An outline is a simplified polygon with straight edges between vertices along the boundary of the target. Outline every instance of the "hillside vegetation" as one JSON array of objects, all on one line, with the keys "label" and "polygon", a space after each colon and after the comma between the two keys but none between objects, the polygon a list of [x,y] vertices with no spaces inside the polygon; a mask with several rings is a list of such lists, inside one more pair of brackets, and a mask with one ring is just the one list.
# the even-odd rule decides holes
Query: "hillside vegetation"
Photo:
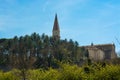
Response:
[{"label": "hillside vegetation", "polygon": [[[26,76],[26,80],[120,80],[120,65],[107,65],[103,67],[99,64],[94,64],[90,66],[86,66],[88,65],[81,67],[79,67],[76,65],[62,64],[60,68],[58,69],[54,69],[50,68],[47,70],[41,69],[29,70],[26,72],[27,78]],[[22,76],[19,70],[15,70],[15,69],[13,70],[8,72],[4,72],[0,71],[0,80],[20,80],[22,79],[21,75]]]},{"label": "hillside vegetation", "polygon": [[89,56],[88,51],[81,47],[80,48],[78,42],[71,40],[73,39],[67,40],[68,39],[62,40],[56,40],[52,37],[46,36],[48,35],[42,34],[41,36],[38,34],[34,33],[30,35],[21,36],[19,37],[15,36],[14,38],[8,39],[0,39],[0,80],[120,80],[120,58],[113,60],[109,61],[95,62],[89,59]]},{"label": "hillside vegetation", "polygon": [[16,68],[20,69],[24,67],[25,68],[46,68],[46,69],[50,67],[56,68],[60,67],[59,66],[57,62],[60,62],[79,63],[83,56],[85,56],[82,54],[86,53],[85,49],[79,47],[78,42],[71,40],[73,39],[67,40],[68,39],[62,40],[56,40],[52,37],[50,37],[44,34],[40,35],[36,33],[34,33],[30,35],[21,36],[19,37],[15,36],[14,38],[8,39],[0,39],[0,65],[4,65],[9,66],[12,68]]}]

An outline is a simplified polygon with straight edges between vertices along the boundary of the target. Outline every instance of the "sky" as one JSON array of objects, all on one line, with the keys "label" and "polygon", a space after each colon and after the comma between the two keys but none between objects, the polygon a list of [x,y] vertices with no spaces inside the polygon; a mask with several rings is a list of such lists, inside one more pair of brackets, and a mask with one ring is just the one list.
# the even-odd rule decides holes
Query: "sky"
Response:
[{"label": "sky", "polygon": [[15,36],[23,36],[27,34],[30,35],[34,32],[39,33],[40,35],[44,33],[50,36],[52,36],[52,31],[55,14],[57,13],[60,29],[61,39],[73,39],[74,41],[78,41],[78,42],[80,46],[89,45],[92,43],[95,44],[103,44],[114,43],[116,46],[116,50],[117,52],[120,51],[120,45],[116,38],[120,41],[120,0],[0,0],[0,38],[12,38]]}]

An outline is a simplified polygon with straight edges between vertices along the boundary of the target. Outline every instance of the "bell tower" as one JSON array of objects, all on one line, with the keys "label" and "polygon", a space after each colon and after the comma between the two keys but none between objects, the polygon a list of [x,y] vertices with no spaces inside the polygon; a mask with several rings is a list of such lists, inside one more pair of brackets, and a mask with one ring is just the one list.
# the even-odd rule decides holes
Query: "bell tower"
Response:
[{"label": "bell tower", "polygon": [[59,40],[60,38],[60,30],[58,21],[57,17],[57,13],[55,16],[55,18],[53,27],[52,34],[52,35],[55,40]]}]

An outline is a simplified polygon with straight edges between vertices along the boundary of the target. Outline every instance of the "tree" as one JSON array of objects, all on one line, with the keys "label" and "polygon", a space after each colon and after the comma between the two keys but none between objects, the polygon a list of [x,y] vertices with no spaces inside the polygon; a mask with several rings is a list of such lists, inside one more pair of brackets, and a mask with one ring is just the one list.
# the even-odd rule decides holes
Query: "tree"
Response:
[{"label": "tree", "polygon": [[[34,32],[30,35],[21,36],[19,37],[15,36],[14,38],[3,40],[0,39],[1,43],[3,47],[4,48],[0,48],[0,54],[3,54],[6,50],[8,53],[8,61],[10,61],[9,64],[13,68],[17,68],[23,71],[26,70],[33,68],[48,67],[54,67],[58,66],[58,63],[61,62],[72,63],[72,64],[80,61],[81,57],[86,56],[84,57],[88,57],[87,51],[83,48],[79,47],[79,45],[77,41],[73,41],[71,38],[69,41],[67,39],[63,40],[54,40],[54,38],[44,34],[40,35]],[[3,57],[3,61],[4,59],[6,57]],[[26,75],[22,76],[25,77],[25,76]]]}]

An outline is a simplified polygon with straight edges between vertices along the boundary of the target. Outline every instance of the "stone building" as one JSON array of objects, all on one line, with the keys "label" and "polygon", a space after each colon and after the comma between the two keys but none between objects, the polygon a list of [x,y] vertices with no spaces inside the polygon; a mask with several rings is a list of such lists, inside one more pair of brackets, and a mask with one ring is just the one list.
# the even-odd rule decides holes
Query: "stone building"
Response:
[{"label": "stone building", "polygon": [[115,45],[113,44],[104,44],[94,45],[92,44],[88,46],[83,46],[87,51],[88,49],[89,58],[92,60],[98,61],[105,60],[110,60],[116,58],[117,56],[115,52]]},{"label": "stone building", "polygon": [[[88,49],[89,57],[89,58],[96,61],[103,60],[110,60],[116,58],[117,56],[115,52],[115,45],[113,44],[106,44],[94,45],[92,44],[88,46],[81,46],[79,47],[84,47],[87,51]],[[53,27],[52,34],[53,38],[56,40],[60,39],[60,30],[58,20],[57,15],[56,13]]]}]

